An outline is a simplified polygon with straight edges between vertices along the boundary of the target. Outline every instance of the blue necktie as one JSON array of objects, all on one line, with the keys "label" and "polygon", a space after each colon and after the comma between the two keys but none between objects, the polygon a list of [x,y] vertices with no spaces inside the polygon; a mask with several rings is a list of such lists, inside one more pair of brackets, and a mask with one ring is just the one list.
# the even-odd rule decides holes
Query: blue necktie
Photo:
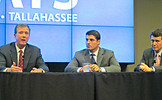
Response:
[{"label": "blue necktie", "polygon": [[91,54],[91,64],[96,64],[95,59],[94,58],[95,54]]}]

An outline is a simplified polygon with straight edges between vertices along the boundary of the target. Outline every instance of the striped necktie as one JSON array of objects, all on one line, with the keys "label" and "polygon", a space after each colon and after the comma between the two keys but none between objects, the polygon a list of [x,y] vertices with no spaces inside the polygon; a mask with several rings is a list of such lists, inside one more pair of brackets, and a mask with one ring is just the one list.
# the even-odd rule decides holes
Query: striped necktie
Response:
[{"label": "striped necktie", "polygon": [[22,68],[23,70],[23,54],[22,50],[18,51],[20,52],[19,57],[19,63],[18,67]]}]

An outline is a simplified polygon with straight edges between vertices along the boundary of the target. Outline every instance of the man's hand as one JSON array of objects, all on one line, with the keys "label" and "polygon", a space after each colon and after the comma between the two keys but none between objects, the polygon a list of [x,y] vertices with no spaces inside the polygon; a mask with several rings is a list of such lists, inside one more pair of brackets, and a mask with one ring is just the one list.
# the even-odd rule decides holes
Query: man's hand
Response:
[{"label": "man's hand", "polygon": [[88,64],[82,67],[82,69],[83,72],[89,72],[89,67],[88,69],[89,65]]},{"label": "man's hand", "polygon": [[145,63],[141,63],[140,68],[142,70],[146,72],[151,72],[152,71],[151,68],[148,67]]},{"label": "man's hand", "polygon": [[33,68],[30,72],[37,73],[42,73],[43,72],[42,69]]},{"label": "man's hand", "polygon": [[101,72],[100,67],[99,69],[98,65],[94,64],[92,65],[90,65],[89,72]]},{"label": "man's hand", "polygon": [[160,66],[160,61],[159,54],[157,54],[156,64],[155,62],[154,66]]},{"label": "man's hand", "polygon": [[83,72],[83,68],[80,68],[79,72]]},{"label": "man's hand", "polygon": [[23,72],[23,69],[19,67],[15,66],[16,64],[14,61],[13,64],[10,69],[9,67],[7,70],[7,72]]}]

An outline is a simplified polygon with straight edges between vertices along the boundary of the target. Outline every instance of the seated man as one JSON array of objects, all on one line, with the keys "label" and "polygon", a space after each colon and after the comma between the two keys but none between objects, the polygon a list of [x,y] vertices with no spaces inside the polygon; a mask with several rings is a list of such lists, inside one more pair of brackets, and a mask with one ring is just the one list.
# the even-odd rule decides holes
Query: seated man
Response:
[{"label": "seated man", "polygon": [[[86,33],[86,43],[87,49],[82,50],[78,52],[76,52],[75,56],[71,62],[67,65],[64,71],[67,72],[84,72],[84,69],[88,67],[90,69],[87,71],[92,72],[121,72],[121,69],[119,64],[116,60],[114,56],[113,51],[107,50],[99,47],[100,41],[100,36],[99,32],[95,31],[96,30],[91,30]],[[89,66],[88,64],[84,66],[84,63],[91,63]]]},{"label": "seated man", "polygon": [[30,29],[28,25],[24,24],[18,24],[15,28],[14,36],[16,40],[16,42],[13,42],[9,44],[5,45],[1,47],[0,48],[0,72],[38,72],[40,73],[49,71],[48,67],[45,64],[42,58],[40,51],[40,49],[27,43],[28,40],[30,35]]},{"label": "seated man", "polygon": [[154,71],[162,71],[162,59],[161,61],[162,57],[161,55],[162,53],[162,29],[158,29],[154,30],[150,35],[151,43],[152,48],[146,49],[143,53],[142,59],[141,60],[137,67],[133,70],[135,71],[142,71],[146,72],[147,70],[147,72]]}]

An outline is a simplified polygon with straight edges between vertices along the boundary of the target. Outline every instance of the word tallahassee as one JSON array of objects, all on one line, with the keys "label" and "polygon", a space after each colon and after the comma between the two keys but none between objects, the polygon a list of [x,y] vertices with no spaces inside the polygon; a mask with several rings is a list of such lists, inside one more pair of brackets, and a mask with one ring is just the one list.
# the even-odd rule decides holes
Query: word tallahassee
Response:
[{"label": "word tallahassee", "polygon": [[77,14],[67,14],[61,13],[63,14],[57,13],[56,14],[48,13],[50,14],[46,13],[32,13],[34,14],[28,13],[26,13],[22,12],[24,13],[16,12],[9,12],[10,20],[13,21],[34,21],[32,22],[36,21],[40,22],[44,21],[49,22],[77,22]]}]

